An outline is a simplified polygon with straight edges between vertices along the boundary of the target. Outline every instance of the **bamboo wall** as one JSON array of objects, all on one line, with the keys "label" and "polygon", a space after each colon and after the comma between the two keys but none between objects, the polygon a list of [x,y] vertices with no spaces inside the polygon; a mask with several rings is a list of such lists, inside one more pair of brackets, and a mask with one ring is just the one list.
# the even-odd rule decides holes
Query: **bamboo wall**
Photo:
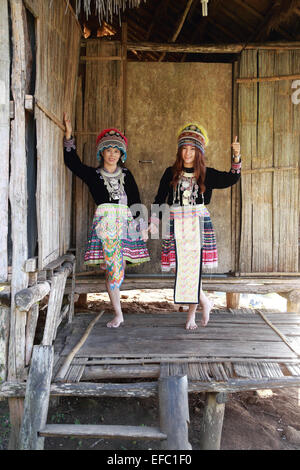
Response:
[{"label": "bamboo wall", "polygon": [[36,102],[35,113],[37,129],[37,157],[38,161],[37,176],[37,204],[39,269],[43,268],[49,262],[66,252],[70,244],[71,222],[72,181],[70,172],[66,168],[63,161],[63,127],[62,123],[64,110],[72,116],[75,104],[77,74],[81,34],[77,21],[65,2],[60,0],[53,0],[51,9],[48,1],[27,0],[26,4],[37,18],[36,24],[37,63],[35,96]]},{"label": "bamboo wall", "polygon": [[[96,138],[102,129],[109,127],[116,127],[124,130],[124,99],[123,90],[124,64],[122,58],[122,48],[120,43],[92,40],[87,43],[84,58],[85,70],[84,77],[85,87],[82,86],[81,76],[78,83],[76,113],[76,142],[78,154],[83,162],[91,166],[97,166],[96,151]],[[87,187],[80,179],[76,178],[75,226],[76,226],[75,236],[77,261],[76,265],[78,271],[84,270],[84,254],[89,230],[96,207]]]},{"label": "bamboo wall", "polygon": [[[243,157],[241,231],[240,256],[239,271],[244,272],[298,272],[299,264],[299,175],[300,142],[300,105],[293,104],[291,80],[257,82],[239,84],[239,132]],[[240,77],[270,77],[295,74],[300,72],[300,51],[286,51],[250,50],[243,52],[240,64]]]}]

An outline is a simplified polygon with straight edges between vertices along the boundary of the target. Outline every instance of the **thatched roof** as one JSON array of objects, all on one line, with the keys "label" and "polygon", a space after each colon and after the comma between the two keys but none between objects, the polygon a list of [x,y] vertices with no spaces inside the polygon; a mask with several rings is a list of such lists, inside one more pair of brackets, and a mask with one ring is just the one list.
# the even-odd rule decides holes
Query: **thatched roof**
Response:
[{"label": "thatched roof", "polygon": [[[135,42],[169,43],[184,44],[228,44],[241,43],[246,44],[273,41],[300,41],[300,0],[230,0],[208,0],[207,7],[207,16],[204,15],[202,0],[70,0],[73,7],[78,13],[78,18],[83,28],[84,24],[91,32],[91,37],[99,35],[99,12],[108,14],[110,18],[105,20],[116,30],[115,39],[121,38],[119,18],[127,22],[127,35],[128,41]],[[166,54],[141,52],[135,55],[130,51],[130,59],[135,60],[166,60],[182,61],[187,60],[193,60],[193,54],[175,54],[170,52]]]},{"label": "thatched roof", "polygon": [[76,0],[76,14],[78,15],[82,8],[88,18],[91,14],[91,7],[94,6],[95,7],[95,11],[100,21],[100,22],[105,19],[107,21],[112,21],[113,15],[117,15],[120,19],[121,12],[124,12],[126,8],[134,8],[139,6],[142,0]]}]

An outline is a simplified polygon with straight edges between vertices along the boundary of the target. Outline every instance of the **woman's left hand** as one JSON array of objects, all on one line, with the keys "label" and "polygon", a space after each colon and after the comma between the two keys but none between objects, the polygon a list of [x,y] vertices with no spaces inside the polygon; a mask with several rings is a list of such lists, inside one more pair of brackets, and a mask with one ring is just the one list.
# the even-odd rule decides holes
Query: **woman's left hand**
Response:
[{"label": "woman's left hand", "polygon": [[235,135],[235,139],[234,141],[231,145],[233,151],[233,155],[236,157],[240,155],[240,144],[237,139],[239,138],[236,136]]},{"label": "woman's left hand", "polygon": [[146,229],[144,230],[142,230],[141,233],[143,241],[145,242],[147,241],[149,237],[148,236],[148,230]]}]

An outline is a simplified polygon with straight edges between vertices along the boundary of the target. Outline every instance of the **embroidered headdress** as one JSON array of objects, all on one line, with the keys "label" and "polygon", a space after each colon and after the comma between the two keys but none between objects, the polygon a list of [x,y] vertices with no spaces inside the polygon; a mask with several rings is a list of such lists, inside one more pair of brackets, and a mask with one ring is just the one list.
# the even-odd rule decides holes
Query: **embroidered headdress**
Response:
[{"label": "embroidered headdress", "polygon": [[97,158],[100,162],[101,154],[105,149],[111,147],[118,148],[122,154],[121,157],[122,162],[124,163],[127,157],[127,147],[128,143],[127,139],[119,130],[114,128],[109,128],[111,129],[106,129],[101,132],[98,136],[96,141],[97,149]]},{"label": "embroidered headdress", "polygon": [[184,145],[193,145],[199,149],[203,154],[205,149],[209,142],[206,130],[201,126],[196,123],[191,123],[186,125],[179,131],[178,136],[178,148]]}]

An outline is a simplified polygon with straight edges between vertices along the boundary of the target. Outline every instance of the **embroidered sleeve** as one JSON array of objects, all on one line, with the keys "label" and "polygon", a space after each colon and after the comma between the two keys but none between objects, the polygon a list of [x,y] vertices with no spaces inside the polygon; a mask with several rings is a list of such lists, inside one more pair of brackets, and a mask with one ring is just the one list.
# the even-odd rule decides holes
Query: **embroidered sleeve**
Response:
[{"label": "embroidered sleeve", "polygon": [[240,174],[241,170],[241,157],[239,154],[240,161],[236,163],[234,160],[234,157],[232,157],[231,172],[234,174]]},{"label": "embroidered sleeve", "polygon": [[88,183],[92,175],[95,171],[95,168],[89,166],[82,163],[78,155],[77,156],[75,141],[74,137],[68,140],[64,138],[63,142],[64,148],[64,160],[65,164],[74,174],[80,178],[85,182]]},{"label": "embroidered sleeve", "polygon": [[63,144],[64,142],[64,148],[67,152],[71,152],[71,148],[72,149],[76,150],[75,140],[73,136],[72,135],[71,139],[67,140],[64,136]]}]

